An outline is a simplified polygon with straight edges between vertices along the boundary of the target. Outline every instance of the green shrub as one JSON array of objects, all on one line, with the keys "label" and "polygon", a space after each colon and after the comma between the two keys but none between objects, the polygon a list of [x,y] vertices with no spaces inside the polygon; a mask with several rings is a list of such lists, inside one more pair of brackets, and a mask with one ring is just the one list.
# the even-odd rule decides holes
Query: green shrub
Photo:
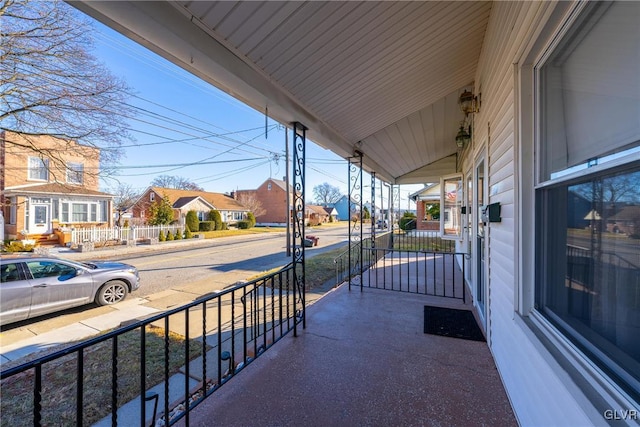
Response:
[{"label": "green shrub", "polygon": [[181,229],[177,229],[175,234],[174,236],[174,240],[181,240],[183,238],[183,234]]},{"label": "green shrub", "polygon": [[210,222],[211,220],[215,224],[213,229],[211,230],[221,230],[222,228],[222,218],[220,212],[217,210],[211,210],[208,215],[208,218]]},{"label": "green shrub", "polygon": [[406,231],[416,229],[416,223],[417,223],[415,214],[414,214],[410,212],[406,212],[402,215],[404,216],[399,220],[398,225],[399,223],[399,228]]},{"label": "green shrub", "polygon": [[201,221],[199,225],[199,231],[211,231],[215,230],[215,222],[213,221]]},{"label": "green shrub", "polygon": [[171,231],[169,230],[167,230],[166,235],[166,241],[170,241],[174,240],[174,237]]},{"label": "green shrub", "polygon": [[6,243],[4,246],[4,250],[7,252],[31,252],[35,249],[35,245],[31,244],[24,244],[23,242],[19,241],[13,241]]},{"label": "green shrub", "polygon": [[186,226],[188,230],[193,231],[198,231],[199,229],[199,224],[200,222],[198,218],[197,212],[195,210],[191,210],[187,212],[186,219]]},{"label": "green shrub", "polygon": [[238,221],[237,225],[238,229],[247,229],[251,228],[250,226],[250,222],[246,220],[240,220],[242,221]]},{"label": "green shrub", "polygon": [[250,224],[250,228],[254,227],[256,224],[256,220],[254,215],[252,212],[248,212],[247,215],[247,220]]},{"label": "green shrub", "polygon": [[162,242],[166,241],[166,236],[164,232],[160,231],[158,238],[159,241]]},{"label": "green shrub", "polygon": [[193,237],[191,232],[188,226],[185,230],[184,235],[184,239],[191,239]]},{"label": "green shrub", "polygon": [[222,222],[222,228],[220,229],[225,230],[226,230],[230,229],[228,227],[228,223],[226,222]]}]

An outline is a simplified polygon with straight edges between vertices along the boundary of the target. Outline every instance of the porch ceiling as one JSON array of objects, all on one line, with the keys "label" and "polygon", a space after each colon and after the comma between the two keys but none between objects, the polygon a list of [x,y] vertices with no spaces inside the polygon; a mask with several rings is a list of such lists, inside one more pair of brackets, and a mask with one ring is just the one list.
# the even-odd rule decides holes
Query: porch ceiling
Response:
[{"label": "porch ceiling", "polygon": [[365,168],[392,183],[424,182],[420,172],[424,167],[456,153],[455,136],[463,116],[457,105],[458,95],[473,82],[492,2],[265,2],[197,1],[164,2],[114,1],[71,1],[73,5],[260,111],[283,123],[300,122],[309,128],[308,138],[343,157],[350,157],[356,148],[363,152]]}]

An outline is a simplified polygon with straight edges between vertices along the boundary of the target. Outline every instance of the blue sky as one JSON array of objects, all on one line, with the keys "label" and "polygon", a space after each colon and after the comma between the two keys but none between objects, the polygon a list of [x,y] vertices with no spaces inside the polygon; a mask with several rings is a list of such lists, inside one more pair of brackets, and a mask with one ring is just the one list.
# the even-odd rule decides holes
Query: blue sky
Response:
[{"label": "blue sky", "polygon": [[[115,179],[108,179],[103,182],[105,189],[114,188],[119,180],[141,191],[158,175],[172,175],[187,178],[209,191],[225,193],[238,189],[256,188],[269,177],[283,179],[285,172],[285,128],[269,118],[265,124],[265,116],[96,21],[95,46],[94,55],[108,66],[113,74],[124,79],[136,95],[128,102],[138,109],[140,115],[129,121],[135,142],[126,146]],[[343,193],[347,194],[347,161],[312,143],[307,143],[306,164],[307,197],[312,198],[311,190],[316,185],[327,182],[340,188]],[[407,208],[406,195],[416,190],[415,185],[401,188],[401,208]],[[370,178],[366,174],[362,181],[369,185]]]}]

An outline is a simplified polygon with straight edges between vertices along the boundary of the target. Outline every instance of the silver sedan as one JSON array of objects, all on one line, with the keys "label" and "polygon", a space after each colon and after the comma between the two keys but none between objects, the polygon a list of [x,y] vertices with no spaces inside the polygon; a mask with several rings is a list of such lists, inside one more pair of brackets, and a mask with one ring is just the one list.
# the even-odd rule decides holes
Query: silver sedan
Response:
[{"label": "silver sedan", "polygon": [[114,304],[125,299],[128,294],[140,287],[138,270],[133,266],[117,262],[85,262],[81,263],[53,257],[24,254],[17,255],[12,254],[0,256],[0,324],[6,324],[94,302],[99,305],[107,305]]}]

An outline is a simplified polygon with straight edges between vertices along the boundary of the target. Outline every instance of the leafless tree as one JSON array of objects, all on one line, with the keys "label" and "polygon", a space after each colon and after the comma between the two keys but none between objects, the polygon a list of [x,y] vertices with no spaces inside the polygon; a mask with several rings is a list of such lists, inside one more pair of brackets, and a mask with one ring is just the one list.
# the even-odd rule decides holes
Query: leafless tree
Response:
[{"label": "leafless tree", "polygon": [[187,190],[198,191],[204,191],[203,188],[186,178],[176,176],[162,175],[158,175],[151,183],[152,186],[167,188]]},{"label": "leafless tree", "polygon": [[266,209],[264,209],[261,202],[257,198],[255,194],[246,193],[238,194],[238,201],[257,217],[264,215],[266,213]]},{"label": "leafless tree", "polygon": [[116,187],[110,190],[109,192],[114,195],[114,209],[117,214],[117,218],[116,222],[119,227],[122,226],[122,217],[125,211],[129,208],[135,203],[139,196],[139,194],[135,191],[131,185],[123,183],[119,183]]},{"label": "leafless tree", "polygon": [[92,55],[92,25],[88,18],[61,1],[0,0],[0,94],[0,129],[28,136],[17,141],[7,140],[6,145],[14,144],[37,153],[42,157],[62,161],[58,150],[38,147],[37,139],[30,136],[48,135],[102,149],[99,155],[103,165],[109,165],[118,160],[122,142],[132,139],[127,130],[126,118],[133,116],[133,110],[125,102],[129,94],[129,89],[123,80],[113,76],[106,67]]},{"label": "leafless tree", "polygon": [[338,201],[342,196],[339,188],[330,184],[325,182],[325,183],[318,185],[313,188],[313,191],[316,203],[321,204],[325,204],[334,203]]}]

